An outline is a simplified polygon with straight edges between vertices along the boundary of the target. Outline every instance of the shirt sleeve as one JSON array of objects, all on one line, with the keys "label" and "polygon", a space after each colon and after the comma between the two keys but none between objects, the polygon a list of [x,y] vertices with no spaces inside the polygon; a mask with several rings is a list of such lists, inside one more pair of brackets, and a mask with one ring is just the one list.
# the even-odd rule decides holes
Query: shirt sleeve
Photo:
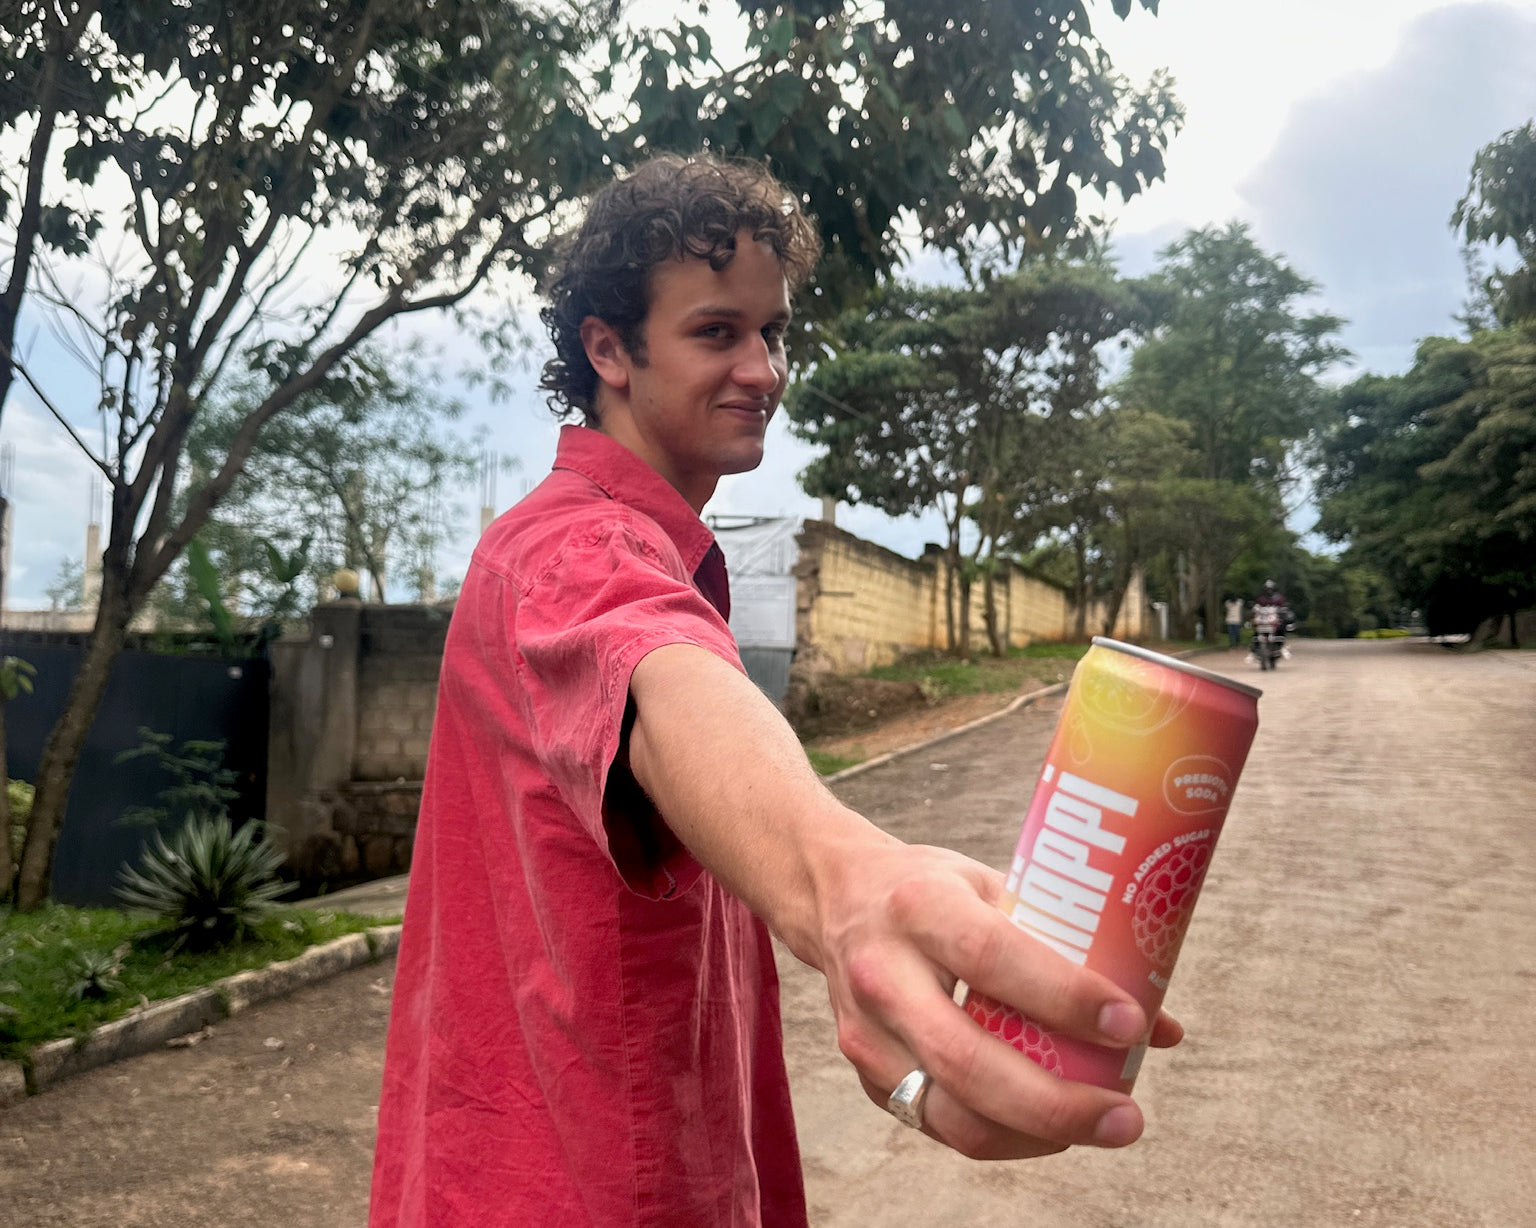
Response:
[{"label": "shirt sleeve", "polygon": [[629,680],[640,660],[660,646],[682,643],[700,646],[742,670],[738,649],[725,621],[693,585],[669,540],[653,541],[631,521],[593,529],[567,542],[517,602],[512,633],[521,690],[526,698],[533,754],[566,807],[607,853],[628,886],[640,894],[660,899],[688,889],[700,870],[617,758],[630,713]]}]

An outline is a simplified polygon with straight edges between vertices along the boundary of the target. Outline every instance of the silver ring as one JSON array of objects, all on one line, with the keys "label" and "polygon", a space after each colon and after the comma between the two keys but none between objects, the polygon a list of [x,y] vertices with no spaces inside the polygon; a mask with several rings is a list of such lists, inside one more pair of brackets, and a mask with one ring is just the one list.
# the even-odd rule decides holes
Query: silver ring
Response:
[{"label": "silver ring", "polygon": [[930,1083],[930,1075],[918,1067],[904,1077],[891,1094],[886,1103],[886,1108],[897,1120],[914,1129],[922,1130],[924,1102]]}]

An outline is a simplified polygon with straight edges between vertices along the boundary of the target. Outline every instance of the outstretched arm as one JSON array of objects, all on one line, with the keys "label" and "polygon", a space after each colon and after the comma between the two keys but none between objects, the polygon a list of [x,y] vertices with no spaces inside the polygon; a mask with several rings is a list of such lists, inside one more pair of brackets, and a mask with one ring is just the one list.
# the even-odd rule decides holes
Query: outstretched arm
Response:
[{"label": "outstretched arm", "polygon": [[[905,1073],[920,1065],[934,1078],[925,1111],[926,1132],[969,1156],[1013,1158],[1045,1154],[1075,1143],[1124,1146],[1140,1135],[1144,1121],[1133,1100],[1116,1092],[1058,1079],[977,1026],[951,999],[956,978],[1054,1028],[1085,1039],[1124,1047],[1146,1035],[1147,1023],[1137,1002],[1106,979],[1070,963],[1015,928],[996,904],[1003,891],[1001,875],[950,850],[903,844],[839,802],[817,776],[784,718],[748,679],[706,650],[680,643],[647,654],[631,677],[637,715],[629,743],[630,769],[672,829],[696,858],[776,932],[797,956],[826,976],[841,1045],[871,1098],[880,1105]],[[1177,1023],[1161,1015],[1152,1042],[1171,1045],[1180,1036]]]}]

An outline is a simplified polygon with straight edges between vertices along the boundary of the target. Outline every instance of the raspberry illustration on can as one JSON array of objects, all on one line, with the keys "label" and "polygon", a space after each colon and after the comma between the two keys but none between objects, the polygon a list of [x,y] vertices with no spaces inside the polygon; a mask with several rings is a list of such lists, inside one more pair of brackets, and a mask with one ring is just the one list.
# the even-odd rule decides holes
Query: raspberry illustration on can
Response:
[{"label": "raspberry illustration on can", "polygon": [[[1003,905],[1016,925],[1063,956],[1108,976],[1138,999],[1150,1020],[1161,1006],[1233,793],[1257,728],[1256,689],[1176,659],[1100,637],[1080,662],[1025,819],[1007,880]],[[1146,1047],[1116,1050],[1060,1036],[980,993],[968,991],[964,1007],[984,1028],[1058,1076],[1130,1092]]]}]

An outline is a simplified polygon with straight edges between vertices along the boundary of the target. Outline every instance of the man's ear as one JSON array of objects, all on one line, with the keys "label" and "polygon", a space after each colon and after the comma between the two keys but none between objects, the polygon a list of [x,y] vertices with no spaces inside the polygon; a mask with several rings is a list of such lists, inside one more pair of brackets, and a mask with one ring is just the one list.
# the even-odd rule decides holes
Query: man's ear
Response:
[{"label": "man's ear", "polygon": [[616,389],[626,389],[629,383],[630,358],[615,329],[606,322],[594,316],[587,316],[580,325],[580,335],[588,360],[602,382]]}]

